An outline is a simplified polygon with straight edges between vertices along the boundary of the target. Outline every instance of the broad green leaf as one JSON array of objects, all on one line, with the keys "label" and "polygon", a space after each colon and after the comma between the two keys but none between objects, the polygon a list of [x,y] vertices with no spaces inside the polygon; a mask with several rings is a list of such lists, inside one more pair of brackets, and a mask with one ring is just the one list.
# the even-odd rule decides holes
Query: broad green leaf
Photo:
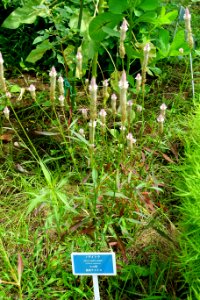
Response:
[{"label": "broad green leaf", "polygon": [[127,44],[125,46],[127,56],[130,58],[137,58],[142,59],[143,57],[142,51],[136,51],[131,45]]},{"label": "broad green leaf", "polygon": [[128,4],[127,0],[109,0],[109,11],[115,14],[119,14],[123,12],[128,8]]},{"label": "broad green leaf", "polygon": [[195,50],[196,55],[200,56],[200,50]]},{"label": "broad green leaf", "polygon": [[154,22],[154,23],[156,26],[160,26],[168,24],[170,24],[176,19],[178,15],[178,11],[176,10],[174,10],[168,13],[166,13],[166,11],[165,7],[162,7],[161,12],[157,19]]},{"label": "broad green leaf", "polygon": [[87,38],[83,40],[82,47],[82,51],[83,57],[87,58],[88,59],[92,59],[94,56],[95,52],[97,52],[98,51],[100,46],[99,43],[95,42],[95,41],[90,39],[90,37],[87,37]]},{"label": "broad green leaf", "polygon": [[11,94],[12,93],[20,92],[21,91],[21,87],[18,85],[13,85],[10,90]]},{"label": "broad green leaf", "polygon": [[30,24],[34,23],[38,15],[43,17],[47,15],[48,15],[47,8],[45,5],[40,5],[45,1],[43,0],[30,0],[26,2],[26,3],[23,7],[19,7],[12,12],[4,21],[2,25],[2,27],[8,28],[10,29],[14,29],[18,28],[21,24]]},{"label": "broad green leaf", "polygon": [[117,139],[119,138],[119,131],[116,129],[110,129],[109,131],[114,138]]},{"label": "broad green leaf", "polygon": [[102,27],[114,28],[121,20],[122,22],[122,15],[118,14],[113,14],[109,12],[106,12],[99,15],[92,20],[89,25],[89,34],[92,40],[99,42],[103,41],[106,38],[107,34],[107,33],[103,31]]},{"label": "broad green leaf", "polygon": [[46,35],[36,37],[33,42],[32,44],[34,45],[35,44],[40,43],[47,39],[49,36],[49,34],[44,34]]},{"label": "broad green leaf", "polygon": [[143,9],[145,11],[149,11],[157,9],[160,5],[160,0],[142,0],[139,6],[137,7]]},{"label": "broad green leaf", "polygon": [[[80,33],[82,37],[85,33],[86,33],[88,29],[89,23],[92,19],[91,15],[89,14],[88,10],[84,10],[83,13],[82,17]],[[74,30],[77,30],[79,17],[79,11],[78,9],[77,14],[73,14],[71,18],[70,17],[69,27]]]},{"label": "broad green leaf", "polygon": [[190,47],[188,46],[186,41],[185,40],[185,34],[184,30],[181,30],[177,32],[175,37],[170,47],[169,54],[171,56],[181,55],[180,54],[179,49],[182,48],[185,50],[188,50],[186,49]]},{"label": "broad green leaf", "polygon": [[161,29],[159,33],[159,37],[160,51],[162,52],[163,56],[167,56],[170,46],[169,41],[169,32],[167,30],[163,29]]},{"label": "broad green leaf", "polygon": [[154,24],[157,17],[157,13],[153,11],[149,11],[151,12],[147,12],[143,14],[135,21],[136,23],[141,22],[145,22],[152,23]]},{"label": "broad green leaf", "polygon": [[74,53],[75,47],[72,45],[67,46],[64,50],[65,60],[67,63],[67,65],[71,67],[74,62]]},{"label": "broad green leaf", "polygon": [[120,36],[120,35],[119,31],[112,29],[108,27],[103,26],[102,29],[102,30],[110,36],[119,38]]},{"label": "broad green leaf", "polygon": [[26,59],[26,61],[33,63],[34,63],[41,59],[46,51],[52,49],[53,47],[51,43],[50,44],[49,40],[46,40],[41,43],[42,44],[37,45],[36,49],[35,49],[31,51]]}]

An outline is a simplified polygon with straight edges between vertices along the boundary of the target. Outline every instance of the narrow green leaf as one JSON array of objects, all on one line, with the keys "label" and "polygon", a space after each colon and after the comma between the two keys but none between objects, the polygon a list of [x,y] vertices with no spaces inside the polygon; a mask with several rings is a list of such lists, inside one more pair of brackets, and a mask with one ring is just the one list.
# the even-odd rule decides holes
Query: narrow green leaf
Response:
[{"label": "narrow green leaf", "polygon": [[128,197],[121,193],[116,192],[112,191],[110,191],[103,193],[104,196],[108,196],[112,197],[126,199],[130,199]]},{"label": "narrow green leaf", "polygon": [[49,171],[45,165],[41,160],[39,163],[40,165],[45,178],[48,185],[51,186],[52,184],[52,180],[51,175]]}]

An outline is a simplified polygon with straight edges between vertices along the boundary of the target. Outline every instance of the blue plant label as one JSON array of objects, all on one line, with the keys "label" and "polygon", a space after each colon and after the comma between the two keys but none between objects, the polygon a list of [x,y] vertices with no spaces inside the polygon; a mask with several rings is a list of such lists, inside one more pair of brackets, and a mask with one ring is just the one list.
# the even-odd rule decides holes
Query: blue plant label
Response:
[{"label": "blue plant label", "polygon": [[115,253],[100,253],[96,252],[76,253],[75,252],[71,254],[72,266],[72,270],[74,275],[104,275],[109,276],[116,275],[116,262]]}]

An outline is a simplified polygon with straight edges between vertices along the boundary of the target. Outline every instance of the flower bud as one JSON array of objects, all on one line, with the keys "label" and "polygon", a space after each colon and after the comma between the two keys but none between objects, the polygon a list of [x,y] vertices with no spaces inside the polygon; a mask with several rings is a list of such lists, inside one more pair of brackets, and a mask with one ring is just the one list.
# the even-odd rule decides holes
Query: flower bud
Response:
[{"label": "flower bud", "polygon": [[33,100],[37,99],[36,98],[36,94],[35,91],[36,89],[34,85],[32,83],[28,89],[30,93]]},{"label": "flower bud", "polygon": [[117,110],[116,107],[116,102],[117,98],[116,94],[112,94],[111,97],[111,104],[112,108],[112,112],[115,116]]},{"label": "flower bud", "polygon": [[58,86],[60,95],[64,95],[64,83],[63,85],[64,81],[64,80],[62,76],[59,76],[58,81]]},{"label": "flower bud", "polygon": [[60,106],[63,107],[65,106],[64,102],[65,98],[63,95],[60,95],[58,99],[60,103]]},{"label": "flower bud", "polygon": [[126,19],[124,18],[121,26],[120,27],[120,42],[124,42],[124,41],[126,37],[126,32],[128,31],[128,27],[129,25]]},{"label": "flower bud", "polygon": [[136,89],[138,93],[141,89],[142,79],[142,78],[141,74],[139,72],[135,78],[136,80]]},{"label": "flower bud", "polygon": [[10,112],[9,108],[6,106],[3,111],[4,115],[7,120],[9,120]]}]

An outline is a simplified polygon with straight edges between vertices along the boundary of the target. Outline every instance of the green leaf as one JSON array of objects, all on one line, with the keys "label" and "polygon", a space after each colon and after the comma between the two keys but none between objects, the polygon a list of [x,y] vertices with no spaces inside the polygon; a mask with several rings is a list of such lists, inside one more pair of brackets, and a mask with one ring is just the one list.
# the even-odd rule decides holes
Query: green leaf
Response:
[{"label": "green leaf", "polygon": [[52,180],[51,175],[48,169],[42,161],[39,162],[39,163],[45,178],[48,185],[51,186],[52,184]]},{"label": "green leaf", "polygon": [[128,4],[127,0],[120,0],[122,1],[118,0],[119,1],[113,0],[109,0],[109,11],[115,14],[119,14],[123,12],[128,8]]},{"label": "green leaf", "polygon": [[2,27],[8,28],[10,29],[14,29],[18,28],[21,24],[30,24],[34,23],[38,15],[39,16],[43,16],[47,15],[46,8],[46,6],[43,6],[43,9],[42,9],[36,6],[43,4],[44,0],[30,0],[26,2],[26,3],[23,7],[19,7],[10,14],[4,21],[2,25]]},{"label": "green leaf", "polygon": [[[31,213],[38,205],[45,203],[46,199],[47,201],[47,197],[46,193],[44,194],[36,196],[34,199],[32,199],[29,205],[26,213],[27,215]],[[29,194],[31,194],[30,192]]]},{"label": "green leaf", "polygon": [[53,45],[48,41],[50,40],[46,40],[41,43],[42,44],[37,45],[36,49],[35,49],[31,51],[26,59],[26,61],[33,63],[34,63],[41,59],[46,51],[52,49],[53,47]]},{"label": "green leaf", "polygon": [[159,38],[160,50],[162,53],[164,57],[166,57],[169,51],[170,46],[169,41],[169,32],[167,30],[163,29],[161,29],[159,33]]},{"label": "green leaf", "polygon": [[121,20],[122,22],[122,15],[117,14],[113,14],[109,12],[106,12],[99,15],[92,20],[89,25],[89,34],[92,40],[99,42],[103,41],[106,38],[107,34],[107,33],[103,31],[102,27],[112,28],[113,29]]},{"label": "green leaf", "polygon": [[174,10],[166,14],[166,10],[165,7],[162,7],[161,12],[157,19],[154,22],[154,23],[156,26],[160,26],[168,24],[170,24],[176,19],[178,15],[178,11],[176,10]]},{"label": "green leaf", "polygon": [[160,5],[160,0],[142,0],[142,1],[138,7],[139,8],[144,10],[145,11],[149,11],[157,9]]},{"label": "green leaf", "polygon": [[93,182],[95,186],[97,185],[98,175],[98,173],[96,169],[94,167],[92,170],[92,176]]},{"label": "green leaf", "polygon": [[200,50],[195,50],[196,55],[199,56],[200,56]]},{"label": "green leaf", "polygon": [[112,191],[110,191],[103,193],[104,196],[108,196],[112,197],[126,199],[130,199],[128,197],[121,193],[116,192]]},{"label": "green leaf", "polygon": [[56,195],[58,198],[59,199],[63,202],[68,211],[75,213],[77,213],[77,211],[72,207],[71,207],[68,199],[65,193],[62,192],[57,190],[56,193]]},{"label": "green leaf", "polygon": [[48,34],[44,34],[46,35],[36,37],[33,42],[32,44],[34,45],[35,44],[42,42],[48,38],[50,36]]},{"label": "green leaf", "polygon": [[12,93],[20,92],[21,91],[21,87],[20,86],[15,84],[15,85],[12,86],[10,90],[11,94]]},{"label": "green leaf", "polygon": [[114,138],[117,139],[119,138],[119,134],[120,135],[118,130],[116,129],[110,129],[109,131]]},{"label": "green leaf", "polygon": [[141,22],[145,22],[152,23],[154,24],[157,17],[157,13],[153,11],[149,12],[147,12],[141,15],[136,21],[136,23]]},{"label": "green leaf", "polygon": [[103,26],[102,29],[102,30],[110,36],[114,37],[114,36],[118,38],[120,37],[120,35],[119,31],[112,29],[108,27]]},{"label": "green leaf", "polygon": [[189,46],[188,46],[186,41],[185,40],[185,34],[184,30],[181,30],[177,32],[175,37],[170,47],[169,51],[169,55],[172,56],[180,55],[179,49],[182,48],[184,49],[184,53],[186,49],[187,52],[187,48],[189,51]]}]

